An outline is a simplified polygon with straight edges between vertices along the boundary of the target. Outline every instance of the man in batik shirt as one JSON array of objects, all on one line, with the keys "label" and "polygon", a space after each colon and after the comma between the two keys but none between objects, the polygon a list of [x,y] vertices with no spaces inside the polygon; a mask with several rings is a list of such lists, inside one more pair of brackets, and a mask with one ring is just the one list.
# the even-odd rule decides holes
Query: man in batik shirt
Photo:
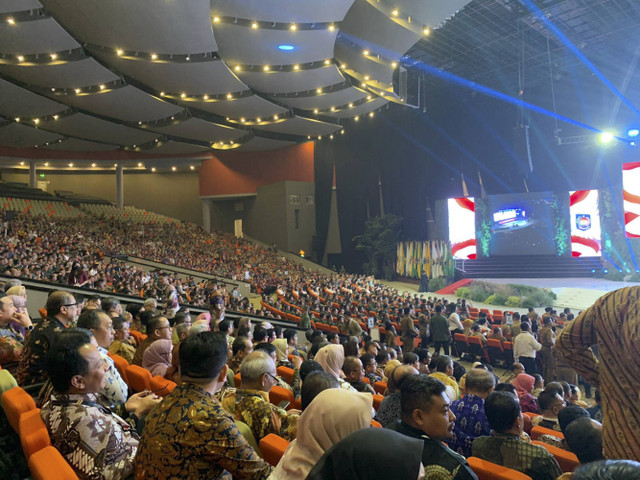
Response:
[{"label": "man in batik shirt", "polygon": [[26,313],[19,313],[14,305],[10,296],[2,296],[0,299],[0,365],[5,365],[8,363],[18,362],[23,349],[25,337],[11,324],[15,322],[20,325],[28,331],[33,329],[31,321]]},{"label": "man in batik shirt", "polygon": [[135,462],[135,478],[139,480],[179,478],[186,479],[235,479],[258,480],[266,479],[271,472],[271,467],[260,458],[239,431],[233,420],[213,396],[225,383],[227,372],[227,339],[222,333],[206,331],[187,337],[181,344],[179,354],[182,383],[175,388],[148,417]]}]

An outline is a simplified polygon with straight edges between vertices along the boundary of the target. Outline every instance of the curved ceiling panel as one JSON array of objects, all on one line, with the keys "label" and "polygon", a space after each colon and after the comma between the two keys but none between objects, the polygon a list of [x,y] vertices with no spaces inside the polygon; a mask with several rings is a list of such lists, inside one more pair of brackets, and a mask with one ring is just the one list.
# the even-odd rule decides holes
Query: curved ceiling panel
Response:
[{"label": "curved ceiling panel", "polygon": [[80,88],[97,85],[119,80],[119,77],[107,69],[91,58],[87,58],[79,61],[56,65],[12,66],[0,66],[0,72],[1,72],[24,83],[39,87],[70,88],[68,89]]},{"label": "curved ceiling panel", "polygon": [[268,94],[272,94],[296,92],[302,92],[310,89],[314,90],[320,88],[344,82],[346,80],[334,65],[330,65],[323,67],[306,71],[288,72],[268,71],[270,72],[246,72],[237,74],[243,81],[258,91]]},{"label": "curved ceiling panel", "polygon": [[191,118],[187,120],[173,125],[162,127],[150,127],[151,130],[167,135],[213,143],[220,141],[224,141],[235,140],[245,135],[246,131],[236,129],[231,127],[227,127],[195,118]]},{"label": "curved ceiling panel", "polygon": [[54,142],[63,138],[62,136],[35,128],[15,123],[12,123],[0,128],[0,145],[19,148],[26,148],[44,144],[47,142]]},{"label": "curved ceiling panel", "polygon": [[13,118],[18,117],[39,117],[59,113],[67,109],[67,106],[59,103],[20,87],[7,81],[0,79],[0,115]]},{"label": "curved ceiling panel", "polygon": [[5,13],[9,13],[28,10],[41,8],[42,6],[38,1],[34,0],[3,0],[0,4],[0,12]]},{"label": "curved ceiling panel", "polygon": [[368,94],[362,90],[352,87],[324,94],[307,96],[282,98],[280,101],[294,108],[312,111],[315,109],[322,110],[326,110],[343,105],[347,105],[351,103],[367,97]]},{"label": "curved ceiling panel", "polygon": [[263,137],[253,137],[252,139],[243,144],[235,150],[242,151],[256,151],[273,150],[282,148],[296,144],[295,142],[265,138]]},{"label": "curved ceiling panel", "polygon": [[151,2],[144,0],[41,0],[44,7],[81,41],[116,48],[146,52],[185,54],[217,50],[211,27],[209,0],[168,1]]},{"label": "curved ceiling panel", "polygon": [[247,97],[239,98],[234,100],[217,102],[200,102],[192,104],[197,108],[203,110],[225,117],[234,118],[245,118],[268,117],[275,115],[279,115],[287,112],[288,110],[258,96],[254,95]]},{"label": "curved ceiling panel", "polygon": [[100,142],[121,145],[137,145],[152,141],[159,136],[158,135],[106,121],[80,113],[63,118],[56,121],[52,120],[40,123],[42,128],[73,137]]},{"label": "curved ceiling panel", "polygon": [[210,151],[212,150],[209,148],[200,146],[187,143],[172,141],[166,141],[168,142],[163,142],[156,147],[150,150],[146,150],[145,153],[154,154],[171,154],[194,153],[198,153]]},{"label": "curved ceiling panel", "polygon": [[342,20],[353,3],[353,0],[324,0],[320,2],[312,2],[281,0],[244,0],[240,2],[236,0],[211,0],[211,14],[225,16],[285,23],[293,22],[298,23],[333,22]]},{"label": "curved ceiling panel", "polygon": [[129,122],[146,122],[165,118],[182,112],[183,108],[160,100],[132,86],[126,86],[108,92],[89,95],[71,95],[64,98],[65,103],[94,113]]},{"label": "curved ceiling panel", "polygon": [[383,106],[388,103],[385,99],[377,97],[373,97],[375,98],[371,101],[358,106],[351,108],[344,109],[340,111],[332,113],[331,112],[323,113],[323,116],[329,117],[340,118],[351,118],[371,112]]},{"label": "curved ceiling panel", "polygon": [[340,125],[309,119],[302,117],[296,116],[282,122],[256,127],[262,130],[277,133],[285,133],[297,135],[324,135],[334,133],[342,128]]},{"label": "curved ceiling panel", "polygon": [[20,54],[24,55],[48,53],[74,49],[80,46],[56,21],[51,18],[44,18],[40,20],[27,22],[20,22],[12,24],[5,22],[0,25],[0,52],[7,54]]},{"label": "curved ceiling panel", "polygon": [[54,150],[69,151],[113,151],[119,149],[119,145],[112,145],[93,142],[78,139],[68,138],[61,142],[56,142],[46,146],[42,146],[42,148]]}]

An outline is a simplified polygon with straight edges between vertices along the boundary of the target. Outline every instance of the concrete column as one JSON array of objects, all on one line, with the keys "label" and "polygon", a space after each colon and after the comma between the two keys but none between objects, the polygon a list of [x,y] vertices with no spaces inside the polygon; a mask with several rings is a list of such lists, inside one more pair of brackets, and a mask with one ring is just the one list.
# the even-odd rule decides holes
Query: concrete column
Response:
[{"label": "concrete column", "polygon": [[29,164],[29,186],[32,188],[36,188],[36,166],[35,161],[30,161]]},{"label": "concrete column", "polygon": [[116,168],[116,204],[117,208],[123,208],[124,204],[123,181],[123,167],[120,163]]},{"label": "concrete column", "polygon": [[211,200],[207,199],[202,199],[202,203],[203,225],[203,229],[207,232],[211,232]]}]

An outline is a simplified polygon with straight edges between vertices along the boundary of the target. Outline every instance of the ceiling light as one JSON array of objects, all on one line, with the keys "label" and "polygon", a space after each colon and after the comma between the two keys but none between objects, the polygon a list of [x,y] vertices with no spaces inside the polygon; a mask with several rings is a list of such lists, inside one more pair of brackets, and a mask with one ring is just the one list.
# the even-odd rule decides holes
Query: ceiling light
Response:
[{"label": "ceiling light", "polygon": [[242,68],[238,65],[236,65],[234,69],[236,71],[240,71],[241,69]]},{"label": "ceiling light", "polygon": [[50,56],[52,60],[56,60],[57,58],[57,54],[53,53],[51,54],[50,55]]},{"label": "ceiling light", "polygon": [[299,70],[300,66],[299,68],[299,65],[295,64],[297,65],[294,65],[293,69],[296,71]]},{"label": "ceiling light", "polygon": [[397,9],[393,9],[395,10],[392,10],[391,14],[394,16],[398,16],[399,14],[399,10]]},{"label": "ceiling light", "polygon": [[154,53],[151,54],[151,59],[154,60],[156,60],[158,57],[158,55]]},{"label": "ceiling light", "polygon": [[371,78],[367,75],[365,75],[364,80],[367,81]]},{"label": "ceiling light", "polygon": [[261,117],[257,117],[256,120],[256,122],[260,123],[261,121]]},{"label": "ceiling light", "polygon": [[370,52],[368,49],[365,49],[363,52],[363,53],[365,56],[369,56]]},{"label": "ceiling light", "polygon": [[13,120],[16,120],[14,121],[18,123],[22,120],[21,119],[20,117],[17,117]]},{"label": "ceiling light", "polygon": [[195,170],[195,166],[191,165],[189,166],[190,170]]},{"label": "ceiling light", "polygon": [[177,169],[177,167],[173,166],[171,168],[173,172],[174,170],[174,173]]},{"label": "ceiling light", "polygon": [[184,93],[181,93],[180,97],[184,99],[186,97],[186,93],[182,92]]},{"label": "ceiling light", "polygon": [[359,116],[355,116],[354,119],[355,121],[359,121]]},{"label": "ceiling light", "polygon": [[251,25],[252,30],[253,29],[257,29],[258,28],[258,24],[257,22],[253,22]]},{"label": "ceiling light", "polygon": [[427,36],[428,35],[431,33],[430,29],[428,27],[424,27],[423,30],[423,35]]},{"label": "ceiling light", "polygon": [[53,119],[56,120],[58,120],[59,116],[60,115],[55,114],[57,115],[53,115]]},{"label": "ceiling light", "polygon": [[46,167],[50,166],[49,165],[49,162],[45,162],[44,165]]},{"label": "ceiling light", "polygon": [[143,167],[143,164],[141,163],[136,164],[139,166],[137,167]]},{"label": "ceiling light", "polygon": [[208,100],[209,98],[209,97],[206,93],[203,97],[204,100]]},{"label": "ceiling light", "polygon": [[273,116],[274,120],[278,120],[279,118],[279,117],[277,114]]},{"label": "ceiling light", "polygon": [[371,95],[369,95],[365,98],[368,100],[372,100],[370,99],[372,98]]},{"label": "ceiling light", "polygon": [[105,89],[105,85],[104,84],[100,84],[99,87],[100,90],[104,90]]},{"label": "ceiling light", "polygon": [[345,64],[341,64],[340,68],[345,69],[346,69],[347,65]]},{"label": "ceiling light", "polygon": [[8,17],[7,20],[8,23],[12,25],[15,25],[15,21],[13,17]]},{"label": "ceiling light", "polygon": [[228,93],[226,97],[228,99],[232,99],[232,94],[230,93]]},{"label": "ceiling light", "polygon": [[188,61],[190,61],[190,56],[186,56],[185,60]]},{"label": "ceiling light", "polygon": [[334,106],[331,106],[330,108],[331,112],[334,112],[336,110]]},{"label": "ceiling light", "polygon": [[319,111],[317,108],[313,110],[314,115],[315,114],[318,114],[319,112]]},{"label": "ceiling light", "polygon": [[91,166],[92,167],[96,168],[94,167],[96,167],[96,163],[92,163]]},{"label": "ceiling light", "polygon": [[24,165],[24,161],[19,162],[20,165],[23,166]]},{"label": "ceiling light", "polygon": [[69,167],[73,167],[75,165],[73,163],[69,163],[68,165]]},{"label": "ceiling light", "polygon": [[327,65],[328,65],[332,62],[328,59],[326,59],[325,61],[324,59],[324,64]]},{"label": "ceiling light", "polygon": [[116,163],[114,163],[114,167],[117,167],[119,165]]},{"label": "ceiling light", "polygon": [[76,94],[79,94],[81,91],[81,89],[79,88],[77,88],[74,90]]},{"label": "ceiling light", "polygon": [[610,132],[602,132],[600,136],[600,141],[604,144],[610,143],[614,138],[614,135]]},{"label": "ceiling light", "polygon": [[319,141],[320,140],[322,139],[322,136],[319,136],[317,137]]},{"label": "ceiling light", "polygon": [[247,120],[243,117],[241,117],[240,121],[242,122],[240,123],[245,123],[246,121]]},{"label": "ceiling light", "polygon": [[343,129],[339,132],[343,135],[345,131],[343,130],[345,129]]},{"label": "ceiling light", "polygon": [[374,116],[374,112],[370,112],[369,115],[369,117],[373,118]]},{"label": "ceiling light", "polygon": [[298,27],[297,26],[296,24],[292,24],[291,26],[290,24],[290,30],[292,31],[296,31]]},{"label": "ceiling light", "polygon": [[152,167],[151,170],[152,172],[156,172],[156,167]]},{"label": "ceiling light", "polygon": [[277,49],[284,51],[291,51],[295,50],[296,47],[292,45],[286,44],[281,44],[283,45],[278,45]]},{"label": "ceiling light", "polygon": [[317,88],[316,91],[316,93],[321,94],[322,92],[322,88]]},{"label": "ceiling light", "polygon": [[271,68],[267,65],[264,66],[264,71],[269,71],[270,69]]},{"label": "ceiling light", "polygon": [[214,23],[216,23],[220,22],[220,17],[216,16],[215,15],[213,19]]},{"label": "ceiling light", "polygon": [[349,106],[348,104],[349,108],[353,108],[354,107],[353,103],[349,103]]},{"label": "ceiling light", "polygon": [[160,96],[164,97],[165,96],[165,92],[161,91],[163,92],[160,92]]},{"label": "ceiling light", "polygon": [[329,25],[328,29],[330,30],[328,31],[333,31],[335,30],[335,26],[336,25],[332,24],[330,25]]},{"label": "ceiling light", "polygon": [[396,62],[392,62],[392,65],[391,63],[392,68],[396,68],[397,67],[397,63]]},{"label": "ceiling light", "polygon": [[331,140],[335,137],[333,135],[332,133],[329,137]]},{"label": "ceiling light", "polygon": [[36,117],[33,121],[35,125],[39,124],[40,120],[37,118]]},{"label": "ceiling light", "polygon": [[24,61],[24,57],[22,55],[18,55],[17,58],[19,62],[20,62]]},{"label": "ceiling light", "polygon": [[117,49],[116,52],[118,56],[120,56],[124,54],[124,51],[121,49]]}]

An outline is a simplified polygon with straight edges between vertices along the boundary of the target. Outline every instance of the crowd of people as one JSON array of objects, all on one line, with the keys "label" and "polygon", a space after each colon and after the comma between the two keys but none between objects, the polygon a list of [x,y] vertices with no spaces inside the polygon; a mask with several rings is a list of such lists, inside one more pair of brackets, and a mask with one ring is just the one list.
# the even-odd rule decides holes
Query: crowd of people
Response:
[{"label": "crowd of people", "polygon": [[[52,442],[81,479],[243,478],[280,480],[361,478],[478,479],[469,458],[477,458],[521,472],[536,480],[626,479],[640,476],[640,438],[636,401],[634,322],[627,312],[637,296],[635,290],[614,292],[575,318],[571,310],[515,313],[496,322],[487,314],[472,315],[467,302],[404,295],[364,277],[310,273],[267,250],[223,234],[208,235],[194,227],[127,226],[103,220],[90,228],[73,223],[24,218],[11,228],[0,258],[6,273],[102,290],[106,295],[75,295],[63,289],[50,292],[40,320],[32,321],[26,310],[28,295],[18,279],[5,282],[0,297],[0,363],[22,387],[38,387],[38,404]],[[161,271],[150,273],[103,257],[125,253],[247,279],[262,296],[262,319],[226,318],[223,310],[250,311],[240,297],[212,282],[181,280]],[[467,364],[453,341],[455,333],[513,344],[514,361],[503,373],[484,358]],[[152,391],[132,393],[113,358],[137,365],[176,388],[163,397]],[[290,443],[278,464],[272,467],[261,458],[257,443],[272,433]],[[581,465],[573,472],[563,472],[552,449],[574,453]],[[123,305],[108,292],[122,292],[122,287],[145,298],[144,304]],[[192,318],[184,300],[209,306],[211,311]],[[283,390],[292,401],[273,404],[271,393]],[[273,318],[294,320],[288,329],[269,323]],[[591,399],[590,384],[596,386],[594,403]],[[624,341],[611,340],[616,331]]]}]

